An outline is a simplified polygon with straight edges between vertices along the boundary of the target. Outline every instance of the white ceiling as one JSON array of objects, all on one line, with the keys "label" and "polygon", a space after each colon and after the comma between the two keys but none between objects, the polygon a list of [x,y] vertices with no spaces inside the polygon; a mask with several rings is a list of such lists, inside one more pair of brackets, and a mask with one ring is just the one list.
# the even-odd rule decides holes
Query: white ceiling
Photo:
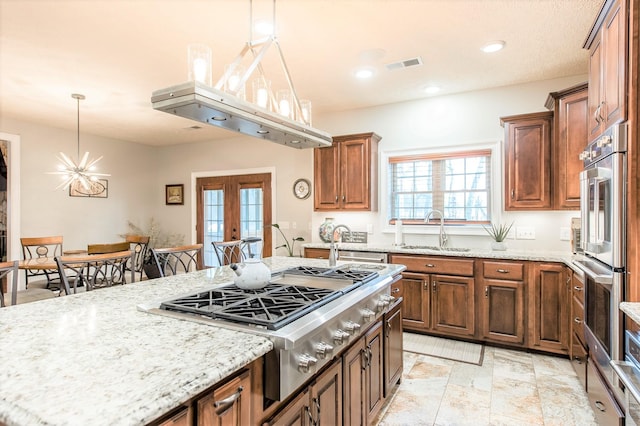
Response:
[{"label": "white ceiling", "polygon": [[[276,4],[277,35],[299,98],[312,99],[314,114],[347,110],[427,97],[421,89],[434,83],[442,87],[441,95],[587,73],[587,52],[581,48],[603,0],[279,0]],[[197,131],[186,129],[198,123],[153,110],[149,104],[152,91],[187,81],[187,44],[204,43],[212,47],[214,83],[221,75],[225,64],[232,62],[249,38],[249,0],[0,0],[0,131],[3,116],[69,129],[76,128],[76,101],[69,95],[80,92],[88,98],[80,103],[81,132],[153,145],[165,145],[230,137],[230,132],[209,126]],[[425,65],[388,72],[385,64],[420,56]],[[272,17],[272,0],[254,0],[254,18]],[[490,56],[481,52],[479,47],[491,40],[506,40],[506,49]],[[355,81],[353,71],[364,64],[373,67],[377,72],[369,81]],[[283,81],[280,66],[264,69],[275,89]]]}]

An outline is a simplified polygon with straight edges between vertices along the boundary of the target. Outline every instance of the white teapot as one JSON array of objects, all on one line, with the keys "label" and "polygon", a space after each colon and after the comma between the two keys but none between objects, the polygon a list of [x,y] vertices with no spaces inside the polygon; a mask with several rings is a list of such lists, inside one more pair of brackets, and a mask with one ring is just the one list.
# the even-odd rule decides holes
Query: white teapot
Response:
[{"label": "white teapot", "polygon": [[234,284],[241,289],[259,289],[266,286],[271,278],[271,271],[260,259],[254,258],[244,260],[243,264],[230,264],[230,268],[234,271],[235,275],[234,280]]}]

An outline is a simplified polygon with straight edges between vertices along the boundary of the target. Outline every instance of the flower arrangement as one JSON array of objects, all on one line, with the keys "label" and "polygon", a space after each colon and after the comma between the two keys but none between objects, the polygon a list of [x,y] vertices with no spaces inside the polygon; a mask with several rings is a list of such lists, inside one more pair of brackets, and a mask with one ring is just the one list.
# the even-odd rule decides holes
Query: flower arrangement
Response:
[{"label": "flower arrangement", "polygon": [[513,221],[510,225],[501,224],[497,225],[492,223],[491,228],[483,227],[488,234],[497,242],[502,242],[505,240],[513,225]]},{"label": "flower arrangement", "polygon": [[296,241],[305,241],[303,237],[298,237],[292,238],[291,245],[289,242],[280,227],[279,224],[275,223],[270,225],[279,231],[284,241],[284,244],[275,247],[276,251],[279,248],[286,248],[289,257],[293,257],[294,255],[294,245]]}]

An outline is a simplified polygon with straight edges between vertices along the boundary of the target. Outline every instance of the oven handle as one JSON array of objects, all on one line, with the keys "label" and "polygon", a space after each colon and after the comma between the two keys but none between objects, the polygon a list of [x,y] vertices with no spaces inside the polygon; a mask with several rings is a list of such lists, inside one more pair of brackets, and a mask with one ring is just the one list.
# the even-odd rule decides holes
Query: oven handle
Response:
[{"label": "oven handle", "polygon": [[592,269],[584,262],[575,262],[574,260],[573,264],[582,271],[586,275],[597,283],[600,284],[610,286],[613,284],[613,273],[609,273],[605,274],[600,273],[594,269]]},{"label": "oven handle", "polygon": [[636,375],[640,372],[632,364],[626,361],[615,361],[611,361],[611,366],[616,374],[625,386],[625,392],[630,392],[632,398],[640,402],[640,390],[638,381],[639,377]]}]

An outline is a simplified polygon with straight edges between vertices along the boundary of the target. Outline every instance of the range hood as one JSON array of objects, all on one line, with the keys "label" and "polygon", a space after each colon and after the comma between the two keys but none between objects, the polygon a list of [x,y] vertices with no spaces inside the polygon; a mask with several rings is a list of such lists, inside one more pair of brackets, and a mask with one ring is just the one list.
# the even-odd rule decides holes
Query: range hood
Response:
[{"label": "range hood", "polygon": [[218,90],[198,81],[191,81],[182,84],[154,91],[151,100],[154,109],[162,111],[204,123],[295,148],[310,148],[331,146],[332,138],[329,134],[292,120],[240,99],[228,93]]}]

